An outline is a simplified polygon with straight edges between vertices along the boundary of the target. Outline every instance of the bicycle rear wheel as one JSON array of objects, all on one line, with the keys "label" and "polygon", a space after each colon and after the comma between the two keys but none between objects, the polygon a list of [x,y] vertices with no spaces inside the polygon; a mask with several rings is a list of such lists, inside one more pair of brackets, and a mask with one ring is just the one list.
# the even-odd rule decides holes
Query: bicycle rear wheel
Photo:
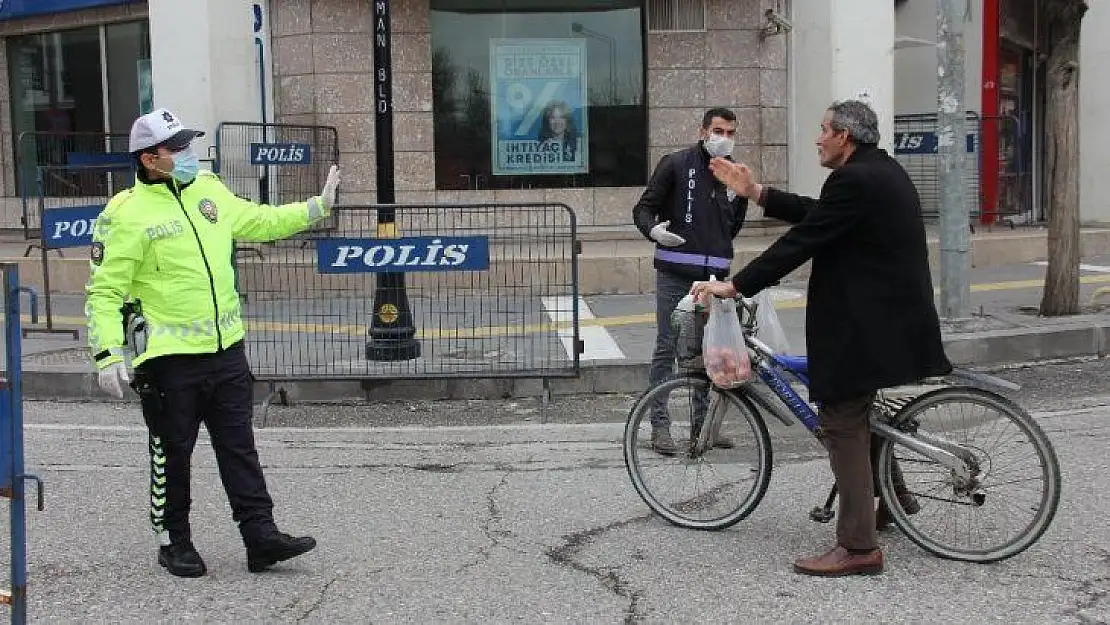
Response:
[{"label": "bicycle rear wheel", "polygon": [[[732,526],[750,514],[758,505],[767,490],[772,470],[772,454],[769,433],[757,409],[742,393],[712,389],[706,377],[692,375],[671,379],[646,392],[631,408],[624,435],[624,459],[634,488],[651,510],[673,524],[690,529],[717,530]],[[672,456],[661,455],[651,448],[651,415],[667,414],[678,451]],[[732,447],[715,445],[701,452],[691,445],[701,427],[729,440]]]},{"label": "bicycle rear wheel", "polygon": [[[951,469],[890,439],[884,440],[878,453],[879,488],[892,521],[916,544],[940,558],[985,563],[1006,559],[1025,551],[1044,534],[1054,517],[1060,500],[1061,476],[1057,457],[1045,433],[1022,408],[999,394],[977,388],[957,386],[938,389],[917,397],[891,418],[891,425],[902,432],[937,440],[968,453],[971,480],[963,480]],[[913,495],[921,509],[912,515],[906,511],[903,500],[907,492]],[[954,419],[944,417],[952,412],[958,416]]]}]

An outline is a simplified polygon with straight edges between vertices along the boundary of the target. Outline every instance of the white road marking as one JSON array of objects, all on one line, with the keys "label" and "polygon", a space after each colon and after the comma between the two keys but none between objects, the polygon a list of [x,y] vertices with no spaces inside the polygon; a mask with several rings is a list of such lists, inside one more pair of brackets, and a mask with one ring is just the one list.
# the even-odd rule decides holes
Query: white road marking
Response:
[{"label": "white road marking", "polygon": [[[1079,270],[1102,273],[1110,273],[1110,266],[1095,265],[1087,264],[1079,264]],[[1036,261],[1031,264],[1039,266],[1048,266],[1048,261]]]},{"label": "white road marking", "polygon": [[[583,353],[579,356],[579,360],[602,360],[625,359],[625,355],[607,329],[601,326],[580,327],[579,334],[584,344]],[[543,297],[543,304],[549,317],[556,323],[570,323],[573,318],[573,301],[570,296]],[[568,328],[558,332],[568,357],[573,357],[573,330]],[[578,316],[580,321],[596,318],[583,297],[578,297]]]}]

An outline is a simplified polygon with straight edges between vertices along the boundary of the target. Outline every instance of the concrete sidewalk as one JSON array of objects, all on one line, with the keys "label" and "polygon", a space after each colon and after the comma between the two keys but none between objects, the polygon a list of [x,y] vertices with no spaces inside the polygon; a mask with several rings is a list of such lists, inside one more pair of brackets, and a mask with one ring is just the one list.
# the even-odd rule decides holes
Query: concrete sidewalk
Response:
[{"label": "concrete sidewalk", "polygon": [[[637,294],[586,297],[580,300],[580,337],[585,344],[577,377],[549,379],[547,384],[538,379],[485,378],[480,375],[402,380],[381,373],[374,379],[323,380],[304,377],[272,386],[260,381],[256,397],[261,400],[280,388],[284,399],[312,401],[373,400],[418,397],[424,399],[485,399],[590,393],[636,393],[646,387],[647,371],[655,339],[654,296]],[[1087,314],[1062,318],[1042,318],[1030,313],[1039,303],[1045,267],[1035,263],[972,270],[974,317],[945,325],[945,341],[949,357],[960,366],[983,367],[1049,359],[1100,356],[1110,351],[1110,317],[1096,304]],[[79,298],[55,297],[55,318],[68,322],[65,327],[79,329],[80,338],[75,341],[70,335],[33,332],[23,342],[24,396],[34,399],[107,400],[97,387],[95,374],[88,358],[80,312],[83,303]],[[793,282],[774,289],[773,295],[793,353],[804,353],[805,283]],[[1081,301],[1087,303],[1098,288],[1110,285],[1110,255],[1084,258]],[[554,347],[572,375],[569,339]],[[520,333],[532,333],[550,343],[553,333],[548,325],[546,331],[516,330]],[[313,337],[300,330],[298,346]],[[255,331],[248,336],[275,335],[275,331]],[[434,353],[437,343],[432,333],[428,351]],[[358,335],[346,340],[363,340]],[[41,325],[27,327],[40,331]]]}]

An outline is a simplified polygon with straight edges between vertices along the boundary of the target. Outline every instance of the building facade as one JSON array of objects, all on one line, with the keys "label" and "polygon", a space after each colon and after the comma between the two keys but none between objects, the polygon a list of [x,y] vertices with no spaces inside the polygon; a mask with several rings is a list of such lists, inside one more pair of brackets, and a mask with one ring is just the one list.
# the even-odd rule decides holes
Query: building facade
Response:
[{"label": "building facade", "polygon": [[[986,0],[969,4],[971,11],[965,27],[966,108],[969,113],[969,132],[975,134],[981,148],[973,155],[978,169],[977,208],[989,215],[992,211],[1020,222],[1040,222],[1048,219],[1044,172],[1044,118],[1046,94],[1045,31],[1036,19],[1035,0]],[[1110,135],[1110,119],[1101,111],[1110,94],[1110,75],[1100,69],[1110,60],[1110,40],[1096,34],[1110,31],[1110,6],[1093,1],[1084,19],[1080,48],[1081,219],[1089,224],[1110,222],[1110,179],[1103,173],[1110,169],[1110,144],[1102,138]],[[901,0],[897,5],[894,106],[895,114],[907,120],[937,111],[937,0]]]},{"label": "building facade", "polygon": [[36,135],[52,133],[94,133],[81,139],[90,142],[92,151],[109,152],[113,147],[104,145],[103,136],[93,137],[107,128],[127,128],[138,111],[141,91],[149,92],[150,52],[147,13],[143,3],[103,0],[9,0],[0,4],[0,69],[6,78],[0,82],[0,196],[2,207],[0,227],[19,227],[20,213],[18,198],[23,187],[33,192],[36,184],[33,167],[29,167],[23,181],[17,173],[17,162],[62,164],[66,157],[61,151],[36,139]]},{"label": "building facade", "polygon": [[[868,93],[879,114],[884,146],[898,154],[907,134],[894,120],[936,112],[936,0],[829,0],[822,2],[758,0],[390,0],[396,201],[406,203],[561,201],[575,209],[581,228],[634,239],[629,212],[660,156],[694,142],[702,112],[713,105],[733,108],[740,119],[735,157],[753,166],[763,181],[817,194],[826,174],[812,152],[818,121],[829,101]],[[0,227],[20,227],[25,197],[39,193],[35,166],[81,163],[74,153],[120,153],[133,117],[155,106],[167,106],[206,132],[201,150],[213,159],[220,122],[262,122],[335,127],[346,204],[376,202],[374,4],[366,0],[11,0],[0,3],[0,130]],[[966,31],[967,106],[980,144],[998,146],[998,161],[975,154],[977,206],[1043,219],[1042,161],[1043,64],[1032,0],[987,0],[972,4]],[[1110,79],[1091,69],[1110,59],[1110,39],[1085,36],[1082,44],[1081,125],[1091,138],[1110,130],[1098,107],[1110,93]],[[1082,218],[1089,222],[1110,220],[1110,178],[1099,173],[1110,166],[1110,143],[1089,140],[1082,143]],[[1095,2],[1085,20],[1085,34],[1110,27],[1110,8]],[[44,181],[46,194],[87,190],[88,183],[58,175]],[[82,133],[81,146],[50,144],[50,133]],[[554,141],[558,155],[537,147]],[[783,28],[766,15],[785,18]]]},{"label": "building facade", "polygon": [[[446,0],[390,0],[396,201],[404,202],[556,201],[573,207],[582,227],[630,226],[630,211],[659,157],[695,141],[702,113],[712,105],[733,108],[740,121],[735,157],[753,165],[764,180],[784,185],[789,183],[788,33],[773,32],[763,10],[790,11],[780,0]],[[155,105],[174,109],[189,123],[207,131],[203,148],[213,148],[218,123],[236,121],[333,126],[337,131],[345,204],[375,203],[373,3],[365,0],[148,0],[8,0],[0,11],[7,93],[3,100],[4,147],[1,158],[6,227],[16,220],[21,189],[16,163],[62,158],[33,148],[34,135],[53,131],[127,134],[132,118]],[[561,155],[538,154],[532,133],[561,132]],[[525,78],[516,80],[509,69],[514,66]],[[549,71],[559,74],[556,81],[542,79]]]}]

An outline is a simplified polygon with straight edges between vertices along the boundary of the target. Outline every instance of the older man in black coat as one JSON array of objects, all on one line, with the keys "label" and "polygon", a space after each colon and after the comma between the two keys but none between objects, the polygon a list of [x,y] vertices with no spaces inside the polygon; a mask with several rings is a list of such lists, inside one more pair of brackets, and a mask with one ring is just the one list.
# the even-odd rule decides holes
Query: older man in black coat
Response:
[{"label": "older man in black coat", "polygon": [[952,369],[943,349],[930,272],[918,191],[900,164],[879,147],[878,117],[866,103],[847,100],[830,106],[822,120],[817,146],[822,166],[832,169],[817,200],[759,185],[745,165],[717,159],[711,164],[714,174],[740,195],[757,200],[768,216],[796,224],[757,258],[725,283],[698,282],[692,290],[697,297],[709,293],[722,297],[753,296],[812,258],[806,319],[806,336],[811,380],[810,395],[818,404],[823,439],[840,494],[836,547],[821,556],[795,562],[797,573],[830,576],[880,573],[884,559],[877,543],[870,454],[869,415],[877,390],[949,373]]}]

